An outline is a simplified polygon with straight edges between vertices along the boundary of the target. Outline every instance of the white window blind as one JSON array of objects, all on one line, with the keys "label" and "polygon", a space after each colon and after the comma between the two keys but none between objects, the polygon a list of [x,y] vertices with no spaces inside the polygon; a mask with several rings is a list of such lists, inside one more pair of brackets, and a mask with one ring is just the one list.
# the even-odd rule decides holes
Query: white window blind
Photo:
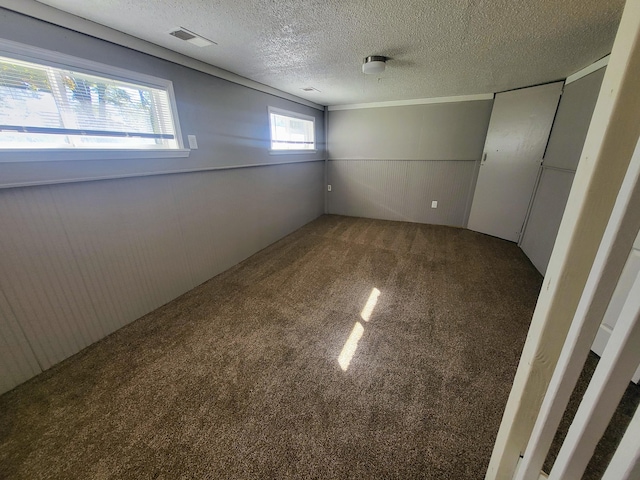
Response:
[{"label": "white window blind", "polygon": [[59,149],[75,148],[98,149],[177,149],[181,147],[176,130],[170,95],[170,82],[159,80],[166,85],[152,86],[136,82],[132,72],[132,82],[120,77],[112,79],[107,72],[110,67],[104,66],[105,75],[89,73],[73,67],[67,68],[0,55],[0,149]]},{"label": "white window blind", "polygon": [[271,139],[271,149],[275,151],[282,150],[315,150],[315,121],[314,117],[272,108],[269,108]]}]

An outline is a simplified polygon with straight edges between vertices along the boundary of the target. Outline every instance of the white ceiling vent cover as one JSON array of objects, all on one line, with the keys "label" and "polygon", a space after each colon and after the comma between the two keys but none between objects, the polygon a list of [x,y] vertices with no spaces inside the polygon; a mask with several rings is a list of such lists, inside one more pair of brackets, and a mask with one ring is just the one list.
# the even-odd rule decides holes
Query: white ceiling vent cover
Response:
[{"label": "white ceiling vent cover", "polygon": [[175,27],[168,33],[171,35],[182,40],[186,41],[199,47],[204,47],[212,45],[216,43],[201,36],[182,27]]}]

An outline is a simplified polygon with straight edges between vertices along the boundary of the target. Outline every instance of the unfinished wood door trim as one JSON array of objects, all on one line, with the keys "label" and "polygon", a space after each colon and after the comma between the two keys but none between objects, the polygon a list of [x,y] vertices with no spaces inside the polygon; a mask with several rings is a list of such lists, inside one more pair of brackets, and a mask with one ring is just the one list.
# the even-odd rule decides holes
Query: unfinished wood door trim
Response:
[{"label": "unfinished wood door trim", "polygon": [[613,333],[586,391],[550,474],[550,479],[557,480],[581,478],[594,451],[621,399],[640,358],[640,295],[640,276],[637,276],[632,289],[633,294],[628,297],[619,320],[614,329]]},{"label": "unfinished wood door trim", "polygon": [[[524,455],[521,468],[515,476],[516,480],[531,480],[537,478],[571,395],[584,366],[585,361],[629,256],[640,226],[640,211],[637,207],[640,203],[640,141],[637,145],[600,246],[555,370],[552,377]],[[607,355],[616,355],[611,350],[630,315],[636,315],[628,309],[634,295],[630,293],[620,315],[621,328],[616,327],[602,357],[601,364],[607,364]],[[562,450],[567,456],[569,449],[579,446],[570,444],[577,441],[574,435],[568,435]],[[581,477],[569,473],[579,467],[579,463],[572,465],[567,459],[567,470],[560,478]],[[588,415],[581,406],[574,422],[578,426],[583,419],[578,415]],[[640,285],[636,279],[630,291],[637,292]],[[621,384],[625,388],[632,375],[631,371]],[[614,410],[619,401],[619,397],[612,400]],[[585,467],[591,455],[584,454]],[[592,382],[597,381],[600,364]],[[606,414],[602,410],[598,419],[604,419]],[[611,394],[615,390],[610,384],[607,389]],[[629,368],[636,369],[638,361]],[[592,421],[591,429],[599,423]],[[572,425],[570,433],[577,428]],[[593,389],[590,384],[588,392]]]},{"label": "unfinished wood door trim", "polygon": [[637,94],[637,80],[640,76],[640,0],[629,0],[626,4],[579,164],[540,295],[499,431],[485,479],[512,479],[520,456],[525,450],[541,405],[595,257],[640,133],[640,98]]}]

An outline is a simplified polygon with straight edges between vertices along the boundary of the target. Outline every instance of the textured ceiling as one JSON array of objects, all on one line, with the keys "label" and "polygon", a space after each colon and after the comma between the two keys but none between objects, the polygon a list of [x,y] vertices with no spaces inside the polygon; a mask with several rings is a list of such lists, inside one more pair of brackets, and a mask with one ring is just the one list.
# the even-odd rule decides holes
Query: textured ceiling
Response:
[{"label": "textured ceiling", "polygon": [[[562,79],[610,53],[625,0],[218,0],[41,0],[41,2],[195,58],[259,82],[324,105],[330,105],[491,93]],[[181,26],[215,41],[217,45],[200,48],[169,35],[170,28]],[[370,55],[384,55],[391,58],[384,73],[378,76],[365,76],[361,71],[362,59]],[[303,92],[304,87],[313,87],[320,92]]]}]

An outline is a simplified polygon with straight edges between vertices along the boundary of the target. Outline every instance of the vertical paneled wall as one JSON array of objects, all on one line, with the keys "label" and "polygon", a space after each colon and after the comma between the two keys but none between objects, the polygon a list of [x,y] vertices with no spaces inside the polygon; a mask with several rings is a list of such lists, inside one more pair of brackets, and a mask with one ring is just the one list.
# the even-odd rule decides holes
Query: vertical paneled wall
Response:
[{"label": "vertical paneled wall", "polygon": [[606,68],[602,68],[576,81],[565,86],[558,109],[543,162],[541,175],[527,223],[520,245],[537,269],[544,275],[549,261],[577,167]]},{"label": "vertical paneled wall", "polygon": [[[492,100],[330,111],[328,119],[329,156],[328,179],[333,189],[328,195],[328,213],[424,223],[465,226],[477,172],[477,164],[481,157],[492,106]],[[438,201],[438,208],[432,208],[432,201]]]},{"label": "vertical paneled wall", "polygon": [[[0,189],[0,393],[9,389],[219,273],[324,213],[324,123],[321,111],[272,96],[167,62],[0,9],[0,37],[173,80],[183,135],[196,134],[199,146],[188,158],[89,160],[34,162],[6,159],[0,163],[0,184],[48,183],[43,185]],[[269,155],[269,133],[267,107],[271,105],[315,116],[320,151],[304,155]],[[117,162],[119,172],[133,177],[88,181],[77,180],[114,171],[112,162]],[[157,169],[184,173],[148,175],[143,172]]]},{"label": "vertical paneled wall", "polygon": [[40,372],[41,370],[34,353],[29,344],[22,328],[18,322],[14,313],[6,298],[4,292],[0,289],[0,392],[3,392],[33,376]]}]

